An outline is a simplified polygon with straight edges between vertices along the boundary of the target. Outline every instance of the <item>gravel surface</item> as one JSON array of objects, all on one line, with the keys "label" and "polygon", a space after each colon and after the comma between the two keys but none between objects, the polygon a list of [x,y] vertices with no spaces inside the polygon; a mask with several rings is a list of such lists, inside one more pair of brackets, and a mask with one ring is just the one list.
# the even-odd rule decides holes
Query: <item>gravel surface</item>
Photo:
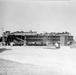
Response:
[{"label": "gravel surface", "polygon": [[24,64],[12,61],[1,59],[0,60],[0,75],[63,75],[61,74],[60,74],[57,72],[51,69],[46,68],[38,66],[31,64]]},{"label": "gravel surface", "polygon": [[[46,47],[36,46],[16,46],[10,47],[12,46],[8,46],[4,47],[0,47],[0,58],[2,59],[9,60],[11,60],[4,63],[2,62],[4,61],[0,60],[0,65],[1,69],[0,71],[1,75],[6,73],[8,75],[12,74],[13,75],[18,75],[16,74],[20,75],[18,74],[23,75],[76,75],[76,48],[64,47],[63,46],[59,49],[46,49]],[[16,67],[15,68],[11,68],[11,70],[8,66],[11,66],[12,64],[12,67]],[[6,67],[7,65],[7,69],[4,68],[5,67]],[[22,63],[21,66],[20,65],[21,62]],[[1,64],[3,67],[2,69]],[[10,61],[15,61],[13,62]],[[18,63],[16,63],[17,61]],[[18,66],[17,64],[18,64],[19,64]]]}]

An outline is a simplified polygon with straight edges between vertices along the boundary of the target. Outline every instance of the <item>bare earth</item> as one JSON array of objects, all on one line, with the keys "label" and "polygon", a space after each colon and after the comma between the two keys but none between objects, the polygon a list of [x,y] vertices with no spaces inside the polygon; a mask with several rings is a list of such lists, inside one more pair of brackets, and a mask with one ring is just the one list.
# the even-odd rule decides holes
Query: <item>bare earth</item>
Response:
[{"label": "bare earth", "polygon": [[57,72],[51,69],[49,69],[42,67],[31,64],[23,64],[16,62],[11,61],[2,59],[0,59],[0,75],[62,75]]},{"label": "bare earth", "polygon": [[63,47],[60,49],[48,49],[44,47],[27,47],[29,46],[21,47],[17,47],[13,46],[15,47],[4,47],[6,48],[1,47],[0,50],[0,75],[76,75],[76,70],[75,72],[76,68],[76,49],[67,47]]}]

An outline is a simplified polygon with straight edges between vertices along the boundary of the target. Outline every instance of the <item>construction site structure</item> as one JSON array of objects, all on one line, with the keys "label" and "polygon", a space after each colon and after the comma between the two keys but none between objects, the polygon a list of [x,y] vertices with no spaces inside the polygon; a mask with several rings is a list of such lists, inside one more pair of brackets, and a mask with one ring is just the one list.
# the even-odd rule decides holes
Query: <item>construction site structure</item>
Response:
[{"label": "construction site structure", "polygon": [[29,32],[21,32],[23,31],[19,32],[20,31],[9,33],[11,32],[7,31],[3,33],[5,34],[2,36],[4,39],[5,45],[18,45],[23,46],[24,45],[37,46],[41,46],[54,45],[59,47],[62,46],[68,46],[72,44],[74,39],[73,40],[73,36],[68,32],[56,33],[53,32],[49,33],[44,33],[40,34],[42,33],[38,34],[39,33],[31,31]]}]

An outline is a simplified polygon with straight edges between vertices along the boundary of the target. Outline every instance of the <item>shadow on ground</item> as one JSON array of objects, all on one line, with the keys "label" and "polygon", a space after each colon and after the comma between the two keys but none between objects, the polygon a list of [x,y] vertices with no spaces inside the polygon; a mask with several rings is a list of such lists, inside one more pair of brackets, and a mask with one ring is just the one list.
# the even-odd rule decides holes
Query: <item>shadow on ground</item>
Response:
[{"label": "shadow on ground", "polygon": [[0,48],[0,53],[1,53],[8,50],[12,50],[13,49],[4,48]]}]

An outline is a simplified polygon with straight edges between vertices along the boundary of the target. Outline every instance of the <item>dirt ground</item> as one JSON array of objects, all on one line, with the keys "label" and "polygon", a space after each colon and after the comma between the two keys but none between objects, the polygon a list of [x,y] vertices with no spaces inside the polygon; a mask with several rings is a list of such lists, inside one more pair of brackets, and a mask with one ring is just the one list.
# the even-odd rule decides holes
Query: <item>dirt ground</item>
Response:
[{"label": "dirt ground", "polygon": [[[76,75],[76,70],[75,72],[76,68],[76,49],[74,48],[66,47],[62,47],[59,49],[48,49],[45,47],[33,47],[35,46],[29,47],[31,46],[27,47],[29,46],[19,47],[15,46],[13,47],[5,47],[6,49],[1,51],[0,54],[0,59],[1,57],[0,63],[1,65],[0,64],[0,69],[4,69],[2,70],[4,71],[0,70],[1,75],[11,75],[9,74],[16,75],[18,74],[23,75]],[[2,66],[6,67],[7,65],[8,64],[9,65],[11,64],[12,65],[14,66],[11,66],[16,68],[9,69],[8,67],[9,71],[5,69]],[[5,59],[4,61],[6,62],[8,60],[12,60],[6,63],[1,62],[4,58]],[[12,61],[18,62],[18,64],[18,65],[14,64],[14,62],[11,62]],[[21,63],[21,66],[18,66],[20,65],[19,63]],[[24,66],[23,64],[25,64],[25,68]],[[28,69],[29,64],[30,66]],[[8,72],[6,73],[6,70]],[[17,71],[20,70],[22,71]],[[3,49],[2,47],[1,49]],[[9,64],[9,63],[9,62],[11,63]],[[7,74],[3,74],[5,73]]]},{"label": "dirt ground", "polygon": [[61,74],[55,71],[50,68],[50,69],[38,66],[31,64],[23,64],[16,62],[2,59],[0,59],[0,75],[61,75]]}]

